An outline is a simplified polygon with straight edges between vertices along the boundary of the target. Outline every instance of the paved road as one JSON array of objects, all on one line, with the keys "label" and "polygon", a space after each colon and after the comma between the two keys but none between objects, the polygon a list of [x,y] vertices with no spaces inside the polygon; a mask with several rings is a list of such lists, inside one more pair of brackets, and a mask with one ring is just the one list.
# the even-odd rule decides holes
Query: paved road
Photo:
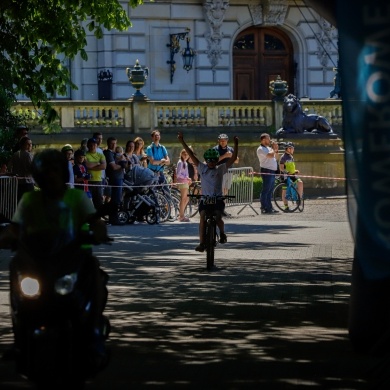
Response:
[{"label": "paved road", "polygon": [[[108,228],[116,241],[111,247],[103,246],[96,249],[104,268],[111,274],[107,312],[113,326],[109,344],[112,351],[112,359],[108,368],[87,385],[88,389],[192,388],[197,389],[364,389],[372,363],[353,353],[347,335],[347,322],[353,242],[350,232],[344,198],[307,200],[304,213],[257,215],[248,206],[237,216],[239,209],[230,209],[233,218],[226,219],[228,243],[217,247],[215,270],[207,272],[204,255],[194,251],[197,241],[197,218],[187,224],[177,222],[151,226],[144,224]],[[11,342],[7,301],[6,267],[10,253],[3,251],[0,255],[0,354]],[[0,361],[0,389],[29,388],[27,384],[13,373],[12,362]]]}]

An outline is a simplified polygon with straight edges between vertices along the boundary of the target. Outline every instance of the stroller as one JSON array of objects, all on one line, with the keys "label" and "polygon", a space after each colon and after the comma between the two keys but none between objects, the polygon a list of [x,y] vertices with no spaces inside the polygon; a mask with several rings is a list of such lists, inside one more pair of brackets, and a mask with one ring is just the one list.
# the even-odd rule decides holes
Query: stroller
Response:
[{"label": "stroller", "polygon": [[154,224],[159,223],[159,219],[160,211],[156,196],[153,187],[149,187],[153,184],[156,184],[156,179],[154,174],[150,169],[139,166],[135,166],[125,174],[123,185],[123,192],[122,203],[118,215],[120,222],[125,223],[132,223],[145,220],[149,224]]}]

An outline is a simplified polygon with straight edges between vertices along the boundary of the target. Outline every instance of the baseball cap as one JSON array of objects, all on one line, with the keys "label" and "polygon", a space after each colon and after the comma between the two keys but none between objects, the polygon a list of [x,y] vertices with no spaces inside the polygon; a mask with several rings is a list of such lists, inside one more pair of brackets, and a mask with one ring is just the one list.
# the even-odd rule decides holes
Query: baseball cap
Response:
[{"label": "baseball cap", "polygon": [[81,156],[85,156],[86,154],[84,150],[79,149],[75,151],[74,156],[77,157]]},{"label": "baseball cap", "polygon": [[98,144],[97,143],[97,140],[94,138],[90,138],[89,140],[88,138],[87,144],[94,143]]}]

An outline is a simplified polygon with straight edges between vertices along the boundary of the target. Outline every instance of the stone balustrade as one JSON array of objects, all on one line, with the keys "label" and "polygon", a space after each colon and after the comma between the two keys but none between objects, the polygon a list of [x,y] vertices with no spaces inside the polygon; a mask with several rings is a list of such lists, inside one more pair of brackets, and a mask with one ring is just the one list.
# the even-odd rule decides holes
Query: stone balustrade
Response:
[{"label": "stone balustrade", "polygon": [[[256,128],[260,127],[277,129],[281,122],[281,102],[263,101],[140,101],[77,101],[57,100],[52,103],[59,116],[59,125],[68,131],[79,128],[97,129],[107,127],[114,128],[137,133],[159,127],[164,128],[201,127],[205,128],[224,127],[252,127]],[[341,100],[302,100],[301,104],[306,113],[311,114],[315,113],[326,117],[333,126],[342,126],[342,111]],[[39,129],[42,125],[40,121],[42,110],[34,107],[31,102],[23,101],[15,104],[13,108],[14,113],[21,116],[22,120],[32,128]]]}]

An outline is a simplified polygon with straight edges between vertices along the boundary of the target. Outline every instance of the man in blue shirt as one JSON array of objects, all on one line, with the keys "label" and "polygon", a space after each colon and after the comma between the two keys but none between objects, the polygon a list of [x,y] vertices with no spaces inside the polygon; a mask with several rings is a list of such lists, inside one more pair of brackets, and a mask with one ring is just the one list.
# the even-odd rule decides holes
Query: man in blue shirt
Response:
[{"label": "man in blue shirt", "polygon": [[159,183],[165,183],[165,178],[163,172],[165,165],[170,165],[170,159],[167,152],[166,148],[162,145],[160,143],[161,136],[159,130],[154,130],[151,134],[152,139],[152,143],[147,147],[146,152],[148,159],[148,168],[152,170],[159,179]]}]

